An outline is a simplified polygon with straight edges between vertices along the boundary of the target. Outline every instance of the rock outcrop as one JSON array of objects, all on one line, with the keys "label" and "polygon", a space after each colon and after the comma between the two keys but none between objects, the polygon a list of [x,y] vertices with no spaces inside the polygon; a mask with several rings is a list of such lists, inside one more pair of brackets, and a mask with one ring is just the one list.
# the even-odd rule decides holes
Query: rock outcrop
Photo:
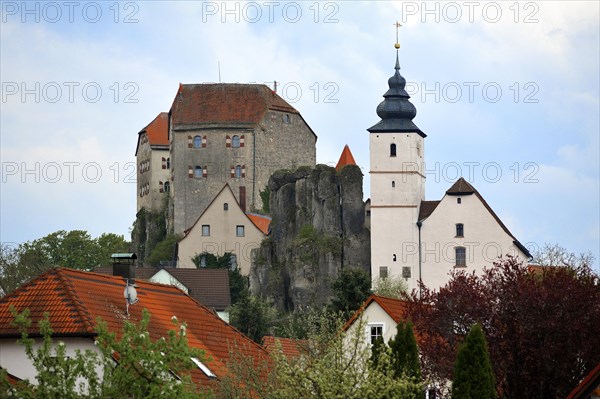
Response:
[{"label": "rock outcrop", "polygon": [[271,224],[271,234],[256,251],[250,274],[250,286],[253,293],[273,298],[280,309],[290,311],[306,306],[322,305],[329,301],[331,294],[331,283],[337,278],[341,268],[360,268],[370,274],[370,234],[364,223],[364,208],[362,188],[363,177],[359,167],[350,164],[338,172],[333,168],[318,164],[315,168],[302,167],[294,171],[276,171],[269,180],[270,198],[270,208],[273,220]]}]

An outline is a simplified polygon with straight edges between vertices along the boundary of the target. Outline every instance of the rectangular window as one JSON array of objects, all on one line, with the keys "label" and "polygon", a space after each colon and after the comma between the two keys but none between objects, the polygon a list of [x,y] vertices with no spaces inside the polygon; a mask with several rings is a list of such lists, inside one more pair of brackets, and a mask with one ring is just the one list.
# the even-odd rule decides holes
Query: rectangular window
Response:
[{"label": "rectangular window", "polygon": [[464,226],[462,223],[458,223],[457,225],[456,223],[456,237],[464,237]]},{"label": "rectangular window", "polygon": [[402,270],[402,277],[406,279],[411,278],[411,268],[409,267],[403,267]]},{"label": "rectangular window", "polygon": [[202,236],[210,236],[210,225],[202,225]]},{"label": "rectangular window", "polygon": [[374,344],[375,340],[380,337],[383,338],[383,325],[381,324],[376,325],[372,324],[374,325],[369,325],[370,335],[370,340],[371,344]]},{"label": "rectangular window", "polygon": [[467,266],[466,265],[466,248],[464,247],[456,247],[455,250],[456,266],[463,267]]},{"label": "rectangular window", "polygon": [[244,237],[245,233],[245,229],[243,225],[240,225],[236,226],[236,236],[239,237]]},{"label": "rectangular window", "polygon": [[235,254],[231,254],[230,257],[230,270],[233,271],[237,270],[237,257]]},{"label": "rectangular window", "polygon": [[382,278],[387,278],[388,276],[388,270],[387,266],[380,266],[379,271],[379,277]]}]

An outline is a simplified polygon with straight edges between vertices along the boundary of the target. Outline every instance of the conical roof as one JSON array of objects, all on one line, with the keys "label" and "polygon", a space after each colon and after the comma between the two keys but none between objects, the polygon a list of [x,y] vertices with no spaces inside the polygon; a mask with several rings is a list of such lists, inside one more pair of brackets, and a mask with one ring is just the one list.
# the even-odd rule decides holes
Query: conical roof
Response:
[{"label": "conical roof", "polygon": [[338,162],[336,166],[336,171],[340,171],[344,166],[349,165],[356,165],[355,159],[354,158],[350,150],[348,145],[345,145]]}]

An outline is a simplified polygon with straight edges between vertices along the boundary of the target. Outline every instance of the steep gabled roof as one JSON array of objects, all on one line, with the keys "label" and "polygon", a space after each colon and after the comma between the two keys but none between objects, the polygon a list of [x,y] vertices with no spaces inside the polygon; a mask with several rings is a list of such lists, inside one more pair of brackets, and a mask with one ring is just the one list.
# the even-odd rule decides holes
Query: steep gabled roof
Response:
[{"label": "steep gabled roof", "polygon": [[[109,331],[116,332],[120,331],[126,319],[136,322],[141,319],[143,308],[147,309],[151,315],[150,323],[148,329],[152,339],[158,339],[174,328],[172,317],[187,323],[187,337],[190,346],[204,350],[207,358],[212,359],[205,364],[219,379],[227,373],[226,363],[229,357],[229,349],[236,345],[236,350],[242,354],[259,360],[268,356],[264,349],[222,320],[205,307],[176,287],[152,283],[140,280],[136,281],[139,302],[129,307],[130,316],[125,313],[124,291],[126,284],[122,278],[71,269],[55,268],[43,274],[0,300],[0,337],[20,337],[19,331],[11,325],[13,318],[9,310],[12,305],[20,312],[29,308],[32,321],[31,334],[36,334],[38,321],[48,312],[55,336],[74,336],[91,337],[95,336],[96,319],[100,317],[107,323]],[[192,378],[198,383],[208,383],[209,377],[199,369],[191,371]]]},{"label": "steep gabled roof", "polygon": [[386,313],[397,323],[398,323],[406,318],[407,302],[403,300],[385,297],[373,294],[368,298],[361,307],[355,312],[344,326],[342,330],[346,331],[367,308],[374,302],[381,306]]},{"label": "steep gabled roof", "polygon": [[254,126],[262,120],[267,110],[272,110],[290,113],[299,114],[297,110],[266,85],[254,84],[206,83],[208,84],[181,84],[171,107],[171,115],[173,127],[207,124],[229,124],[234,123]]},{"label": "steep gabled roof", "polygon": [[[268,234],[268,227],[267,229],[267,233],[264,233],[263,229],[253,221],[249,214],[245,213],[235,198],[235,195],[232,190],[230,186],[226,183],[220,191],[218,192],[192,226],[184,231],[184,236],[180,241],[186,238],[203,216],[204,214],[208,212],[213,205],[217,198],[226,190],[230,192],[234,199],[235,204],[240,210],[248,219],[255,227],[265,234]],[[260,224],[264,224],[266,221],[256,221]],[[260,217],[265,218],[264,215]]]},{"label": "steep gabled roof", "polygon": [[[519,242],[497,215],[479,192],[468,182],[461,176],[446,192],[446,195],[457,196],[475,195],[496,221],[501,228],[513,239],[513,244],[523,252],[527,257],[531,258],[532,256],[526,247]],[[430,203],[425,205],[425,209],[423,209],[423,217],[421,217],[421,212],[420,210],[419,220],[422,220],[431,215],[437,206],[437,204],[433,205],[434,202],[438,203],[441,201],[426,201],[422,201],[421,206],[423,207],[424,203]]]},{"label": "steep gabled roof", "polygon": [[336,171],[340,171],[344,166],[349,165],[356,165],[355,159],[354,158],[350,150],[348,145],[345,145],[340,157],[336,166]]},{"label": "steep gabled roof", "polygon": [[[229,275],[227,269],[210,269],[164,268],[165,271],[169,273],[189,290],[188,295],[207,307],[212,308],[218,311],[222,311],[231,305],[229,282]],[[163,269],[154,267],[135,267],[136,279],[150,280],[156,274]],[[112,266],[95,267],[93,272],[109,275],[113,275],[113,270]]]},{"label": "steep gabled roof", "polygon": [[168,131],[168,120],[169,116],[167,112],[161,112],[158,116],[138,133],[138,139],[135,156],[139,149],[141,137],[144,133],[147,135],[150,146],[154,148],[168,149],[169,144]]}]

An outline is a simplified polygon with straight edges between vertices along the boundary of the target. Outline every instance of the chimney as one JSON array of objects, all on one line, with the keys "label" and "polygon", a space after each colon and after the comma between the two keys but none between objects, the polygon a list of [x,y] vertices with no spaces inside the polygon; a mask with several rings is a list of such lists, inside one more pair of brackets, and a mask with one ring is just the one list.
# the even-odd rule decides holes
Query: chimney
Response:
[{"label": "chimney", "polygon": [[135,279],[135,261],[137,257],[135,253],[116,253],[111,255],[111,259],[113,260],[113,276],[120,276],[127,279]]}]

